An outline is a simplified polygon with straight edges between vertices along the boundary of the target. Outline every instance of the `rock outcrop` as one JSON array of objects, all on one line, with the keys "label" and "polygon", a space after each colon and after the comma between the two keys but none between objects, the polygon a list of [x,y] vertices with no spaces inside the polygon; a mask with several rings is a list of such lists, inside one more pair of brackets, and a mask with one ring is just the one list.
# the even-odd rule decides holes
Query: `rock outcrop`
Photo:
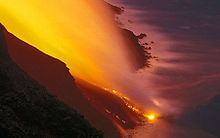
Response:
[{"label": "rock outcrop", "polygon": [[149,67],[150,63],[149,59],[151,59],[152,58],[151,53],[147,52],[150,50],[146,50],[146,48],[142,45],[140,44],[139,39],[144,39],[142,38],[146,37],[146,34],[141,34],[138,36],[137,36],[131,31],[127,29],[121,29],[121,31],[124,41],[127,42],[126,48],[127,50],[127,56],[129,60],[130,62],[131,60],[131,66],[136,70],[146,67]]},{"label": "rock outcrop", "polygon": [[8,47],[9,54],[13,61],[24,71],[40,84],[46,88],[50,94],[56,96],[59,100],[63,102],[81,114],[96,128],[104,132],[105,137],[114,138],[120,137],[119,133],[111,121],[104,115],[91,106],[87,99],[81,94],[80,90],[76,87],[75,81],[73,77],[70,73],[69,70],[64,63],[59,60],[47,55],[30,45],[19,39],[5,29],[4,30],[4,34],[5,34]]},{"label": "rock outcrop", "polygon": [[76,111],[72,109],[60,101],[55,97],[49,94],[48,93],[46,88],[40,85],[37,81],[33,80],[30,76],[19,68],[10,58],[8,54],[4,31],[6,29],[0,24],[0,137],[50,137],[57,138],[63,137],[70,138],[77,137],[88,138],[95,137],[93,138],[103,137],[103,133],[99,131],[92,127],[86,119]]}]

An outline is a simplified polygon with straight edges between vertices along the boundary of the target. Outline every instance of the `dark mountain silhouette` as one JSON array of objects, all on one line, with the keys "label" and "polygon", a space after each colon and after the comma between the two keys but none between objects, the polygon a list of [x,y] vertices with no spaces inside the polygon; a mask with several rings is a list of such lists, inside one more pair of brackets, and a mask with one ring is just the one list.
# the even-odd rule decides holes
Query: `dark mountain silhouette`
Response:
[{"label": "dark mountain silhouette", "polygon": [[[26,43],[20,40],[10,33],[4,28],[4,33],[6,37],[9,53],[10,56],[15,63],[23,70],[40,84],[43,86],[45,86],[49,93],[57,97],[61,101],[73,108],[77,110],[80,114],[84,115],[94,127],[104,132],[105,137],[120,137],[119,133],[116,129],[111,121],[103,114],[99,112],[94,108],[90,104],[86,98],[81,94],[80,90],[76,87],[75,80],[69,72],[69,70],[64,63],[58,60],[43,53],[37,49]],[[148,61],[147,58],[150,57],[150,53],[146,53],[146,52],[139,42],[139,38],[132,32],[128,30],[119,28],[122,32],[124,38],[129,44],[127,48],[128,50],[128,56],[132,62],[131,63],[135,70],[148,65]],[[123,11],[123,9],[113,6],[109,4],[116,14],[121,14]]]},{"label": "dark mountain silhouette", "polygon": [[111,8],[109,9],[113,11],[113,14],[119,15],[123,13],[124,11],[124,7],[118,7],[114,5],[110,4],[106,2],[104,2],[107,6],[107,7]]},{"label": "dark mountain silhouette", "polygon": [[122,34],[123,38],[127,45],[126,46],[127,51],[127,55],[129,59],[130,62],[131,60],[132,66],[133,66],[135,70],[137,70],[144,67],[149,67],[150,64],[149,59],[152,58],[151,53],[148,52],[144,46],[140,44],[139,39],[144,39],[142,38],[146,37],[146,34],[141,34],[138,36],[137,36],[131,31],[127,29],[121,29]]},{"label": "dark mountain silhouette", "polygon": [[104,115],[95,110],[89,103],[87,99],[83,96],[76,86],[75,81],[65,64],[57,59],[56,59],[45,54],[28,44],[20,40],[10,33],[4,28],[4,33],[6,37],[9,53],[10,56],[15,63],[23,70],[42,85],[45,86],[49,93],[55,96],[60,100],[74,109],[75,109],[81,114],[85,116],[94,127],[104,132],[105,137],[112,137],[116,138],[121,136],[110,120]]},{"label": "dark mountain silhouette", "polygon": [[68,138],[75,137],[89,138],[94,137],[94,138],[103,137],[103,133],[100,131],[98,131],[90,125],[88,121],[81,115],[77,113],[77,112],[61,102],[60,102],[53,96],[48,93],[45,87],[41,86],[38,82],[29,77],[27,73],[23,72],[10,58],[8,54],[7,48],[7,44],[5,38],[4,32],[6,33],[5,28],[0,24],[0,137],[48,137],[57,138],[64,137]]},{"label": "dark mountain silhouette", "polygon": [[[148,48],[148,49],[143,45],[141,44],[139,40],[145,38],[143,37],[147,37],[147,35],[142,33],[140,35],[136,36],[131,30],[125,29],[122,27],[118,27],[118,28],[121,33],[123,38],[126,43],[125,47],[127,54],[127,58],[128,58],[131,65],[135,71],[144,67],[149,67],[150,65],[149,59],[153,58],[152,57],[151,53],[148,51],[152,48]],[[123,26],[122,22],[121,22],[119,17],[117,15],[123,14],[124,10],[125,11],[124,7],[118,7],[113,5],[106,2],[105,2],[106,4],[112,12],[115,20],[119,25]]]}]

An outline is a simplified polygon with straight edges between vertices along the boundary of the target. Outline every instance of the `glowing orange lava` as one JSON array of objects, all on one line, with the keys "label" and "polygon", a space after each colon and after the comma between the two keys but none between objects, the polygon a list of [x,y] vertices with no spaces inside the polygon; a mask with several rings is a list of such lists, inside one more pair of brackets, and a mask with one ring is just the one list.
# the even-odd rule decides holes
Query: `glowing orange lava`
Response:
[{"label": "glowing orange lava", "polygon": [[[146,113],[141,109],[140,109],[133,104],[133,103],[128,97],[124,96],[119,92],[115,90],[112,90],[108,88],[103,87],[104,90],[109,92],[121,98],[126,106],[134,112],[139,115],[147,119],[147,120],[154,121],[158,115],[158,113]],[[107,110],[106,112],[108,112]]]},{"label": "glowing orange lava", "polygon": [[147,119],[151,121],[155,120],[156,116],[153,114],[144,114],[144,115]]},{"label": "glowing orange lava", "polygon": [[127,61],[124,56],[120,45],[123,45],[123,41],[112,17],[112,13],[103,1],[97,0],[42,0],[0,0],[0,21],[6,28],[6,29],[17,37],[29,44],[34,46],[43,52],[64,62],[70,69],[71,74],[76,77],[91,83],[96,83],[100,86],[104,86],[113,87],[115,81],[112,80],[112,76],[116,76],[119,69],[118,66],[126,65]]},{"label": "glowing orange lava", "polygon": [[[121,82],[126,82],[134,84],[133,86],[139,87],[139,83],[135,80],[133,80],[133,74],[127,74],[130,68],[127,59],[125,58],[124,41],[112,18],[112,14],[103,2],[99,0],[23,0],[0,0],[0,20],[7,30],[22,40],[34,46],[43,52],[64,62],[68,67],[72,75],[77,78],[84,80],[116,95],[122,99],[127,107],[138,114],[151,120],[155,120],[155,115],[145,115],[144,112],[135,105],[133,103],[128,96],[124,96],[125,93],[119,92],[117,90],[125,92],[121,89],[128,87],[128,84],[121,88]],[[161,104],[157,101],[153,101],[158,106]]]}]

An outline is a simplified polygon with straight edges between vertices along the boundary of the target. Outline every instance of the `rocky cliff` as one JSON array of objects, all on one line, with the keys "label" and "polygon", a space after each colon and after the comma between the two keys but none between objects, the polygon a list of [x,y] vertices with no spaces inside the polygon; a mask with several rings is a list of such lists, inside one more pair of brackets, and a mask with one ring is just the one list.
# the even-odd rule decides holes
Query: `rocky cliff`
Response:
[{"label": "rocky cliff", "polygon": [[0,24],[0,137],[61,137],[65,137],[69,138],[74,137],[89,137],[103,137],[103,133],[99,131],[92,127],[86,119],[81,115],[61,102],[56,98],[48,93],[45,87],[41,86],[38,82],[34,80],[26,73],[19,68],[10,58],[8,54],[4,31],[6,29]]},{"label": "rocky cliff", "polygon": [[16,37],[5,29],[3,29],[7,44],[9,54],[12,59],[19,67],[40,84],[46,88],[50,94],[56,96],[59,100],[63,102],[81,114],[96,128],[104,132],[105,137],[115,138],[120,137],[119,133],[116,129],[111,121],[104,114],[100,113],[93,108],[85,97],[81,94],[80,90],[76,87],[75,81],[73,77],[70,73],[69,70],[64,63],[59,60],[47,55],[30,45],[24,42]]}]

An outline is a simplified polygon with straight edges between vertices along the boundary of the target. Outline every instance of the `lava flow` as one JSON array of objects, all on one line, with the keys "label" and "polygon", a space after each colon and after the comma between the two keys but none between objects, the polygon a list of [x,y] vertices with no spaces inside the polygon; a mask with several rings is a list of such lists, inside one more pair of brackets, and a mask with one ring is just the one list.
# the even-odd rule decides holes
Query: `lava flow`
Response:
[{"label": "lava flow", "polygon": [[18,0],[0,0],[0,19],[2,23],[7,29],[10,32],[22,40],[34,46],[43,52],[64,62],[70,70],[71,74],[75,77],[86,81],[116,95],[121,98],[127,107],[146,119],[152,121],[157,118],[157,114],[152,114],[150,111],[157,107],[157,113],[160,102],[153,102],[153,100],[157,95],[149,90],[146,84],[146,81],[142,75],[131,71],[131,68],[128,60],[126,57],[126,43],[124,40],[120,31],[112,17],[112,14],[109,8],[103,1],[97,0],[88,0],[84,1],[80,0],[75,1],[69,0],[64,1],[56,0]]},{"label": "lava flow", "polygon": [[[158,113],[148,112],[150,111],[144,111],[136,106],[137,105],[132,104],[135,103],[131,101],[128,97],[124,96],[119,92],[116,90],[112,90],[108,88],[103,87],[104,90],[109,92],[121,98],[121,99],[127,107],[137,114],[141,117],[143,117],[147,119],[147,121],[151,121],[151,122],[155,120],[159,116]],[[155,102],[157,102],[159,104],[156,100]]]},{"label": "lava flow", "polygon": [[47,1],[41,0],[32,0],[34,1],[23,0],[19,1],[15,0],[7,1],[9,0],[0,0],[0,19],[2,23],[7,29],[10,32],[22,40],[34,46],[43,52],[60,60],[67,64],[73,76],[80,78],[89,82],[93,82],[103,86],[104,85],[112,87],[113,83],[112,74],[117,72],[119,66],[123,67],[127,66],[126,62],[127,62],[123,55],[123,51],[120,45],[123,43],[113,20],[109,18],[112,14],[106,5],[98,0],[76,1],[67,1],[51,0]]}]

